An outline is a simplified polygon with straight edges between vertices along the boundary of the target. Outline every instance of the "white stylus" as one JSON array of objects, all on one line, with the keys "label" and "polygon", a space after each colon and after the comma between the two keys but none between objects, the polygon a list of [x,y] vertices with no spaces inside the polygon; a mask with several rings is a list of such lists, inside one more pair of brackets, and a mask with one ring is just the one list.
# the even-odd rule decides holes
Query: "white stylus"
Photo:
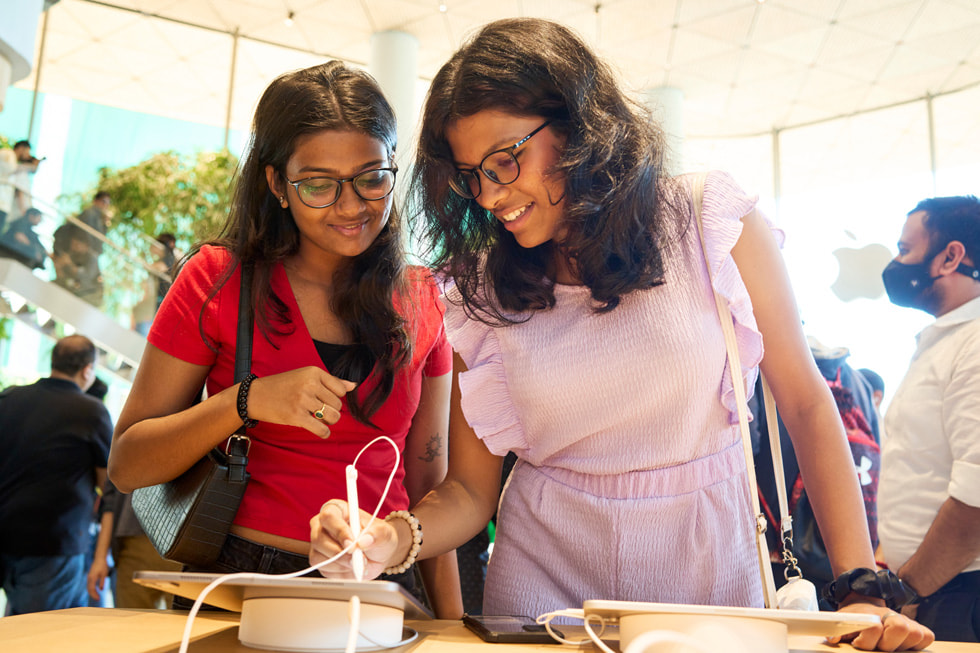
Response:
[{"label": "white stylus", "polygon": [[[353,540],[356,541],[360,533],[359,512],[357,485],[357,469],[352,465],[346,466],[346,479],[350,529],[352,533]],[[365,563],[363,550],[355,548],[352,553],[352,566],[355,578],[358,582],[363,580]]]}]

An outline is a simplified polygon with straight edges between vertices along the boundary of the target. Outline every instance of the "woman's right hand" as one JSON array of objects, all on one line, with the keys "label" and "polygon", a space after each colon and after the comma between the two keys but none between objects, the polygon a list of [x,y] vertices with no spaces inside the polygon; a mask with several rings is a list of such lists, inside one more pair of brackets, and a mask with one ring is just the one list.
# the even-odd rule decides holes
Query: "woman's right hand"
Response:
[{"label": "woman's right hand", "polygon": [[[320,512],[310,520],[311,534],[310,564],[314,565],[333,557],[350,545],[353,539],[349,524],[349,504],[339,499],[332,499],[322,506]],[[360,522],[363,529],[357,540],[357,547],[363,551],[365,559],[364,579],[372,579],[378,576],[390,565],[389,560],[394,556],[399,544],[398,533],[392,524],[378,517],[366,528],[371,517],[370,513],[360,510]],[[338,560],[319,569],[321,575],[328,578],[354,579],[350,551]]]},{"label": "woman's right hand", "polygon": [[356,388],[355,383],[338,378],[315,366],[311,366],[255,379],[250,386],[247,402],[249,418],[256,420],[305,428],[319,437],[326,438],[331,433],[328,425],[336,423],[340,419],[341,399]]}]

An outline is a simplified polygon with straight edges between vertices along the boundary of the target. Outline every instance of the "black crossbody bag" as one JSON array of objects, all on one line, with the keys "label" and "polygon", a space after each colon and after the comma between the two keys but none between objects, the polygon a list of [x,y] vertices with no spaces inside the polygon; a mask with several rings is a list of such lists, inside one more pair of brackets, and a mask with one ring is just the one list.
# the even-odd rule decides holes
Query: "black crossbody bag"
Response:
[{"label": "black crossbody bag", "polygon": [[[207,567],[217,559],[241,502],[249,476],[246,470],[250,443],[244,423],[229,439],[224,450],[217,446],[187,471],[171,481],[135,490],[132,496],[132,506],[143,529],[161,557],[196,567]],[[251,303],[252,266],[243,266],[242,271],[234,379],[237,384],[248,375],[250,370],[254,315]]]}]

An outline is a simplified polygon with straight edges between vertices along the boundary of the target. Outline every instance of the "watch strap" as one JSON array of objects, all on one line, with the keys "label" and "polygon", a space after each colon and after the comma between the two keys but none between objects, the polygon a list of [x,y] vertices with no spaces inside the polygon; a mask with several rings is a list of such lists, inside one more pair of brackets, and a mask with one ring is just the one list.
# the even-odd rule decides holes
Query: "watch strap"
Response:
[{"label": "watch strap", "polygon": [[822,597],[836,610],[842,601],[851,593],[867,597],[882,599],[890,609],[899,610],[906,605],[919,602],[920,598],[916,592],[891,571],[883,569],[877,571],[867,568],[857,568],[845,572],[823,588]]}]

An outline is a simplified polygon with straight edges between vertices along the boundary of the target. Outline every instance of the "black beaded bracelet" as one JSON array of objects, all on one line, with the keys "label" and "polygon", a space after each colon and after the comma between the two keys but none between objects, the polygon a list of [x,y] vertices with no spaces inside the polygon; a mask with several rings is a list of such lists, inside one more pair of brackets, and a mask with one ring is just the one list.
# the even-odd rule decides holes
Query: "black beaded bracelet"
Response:
[{"label": "black beaded bracelet", "polygon": [[851,593],[867,597],[882,599],[888,608],[899,611],[903,606],[919,602],[920,598],[914,590],[891,571],[884,569],[877,571],[867,568],[857,568],[845,572],[823,588],[822,597],[836,610],[842,601]]},{"label": "black beaded bracelet", "polygon": [[258,425],[258,421],[248,417],[247,404],[247,398],[251,383],[257,378],[255,374],[249,373],[240,383],[237,398],[237,408],[238,414],[246,428],[253,428]]}]

